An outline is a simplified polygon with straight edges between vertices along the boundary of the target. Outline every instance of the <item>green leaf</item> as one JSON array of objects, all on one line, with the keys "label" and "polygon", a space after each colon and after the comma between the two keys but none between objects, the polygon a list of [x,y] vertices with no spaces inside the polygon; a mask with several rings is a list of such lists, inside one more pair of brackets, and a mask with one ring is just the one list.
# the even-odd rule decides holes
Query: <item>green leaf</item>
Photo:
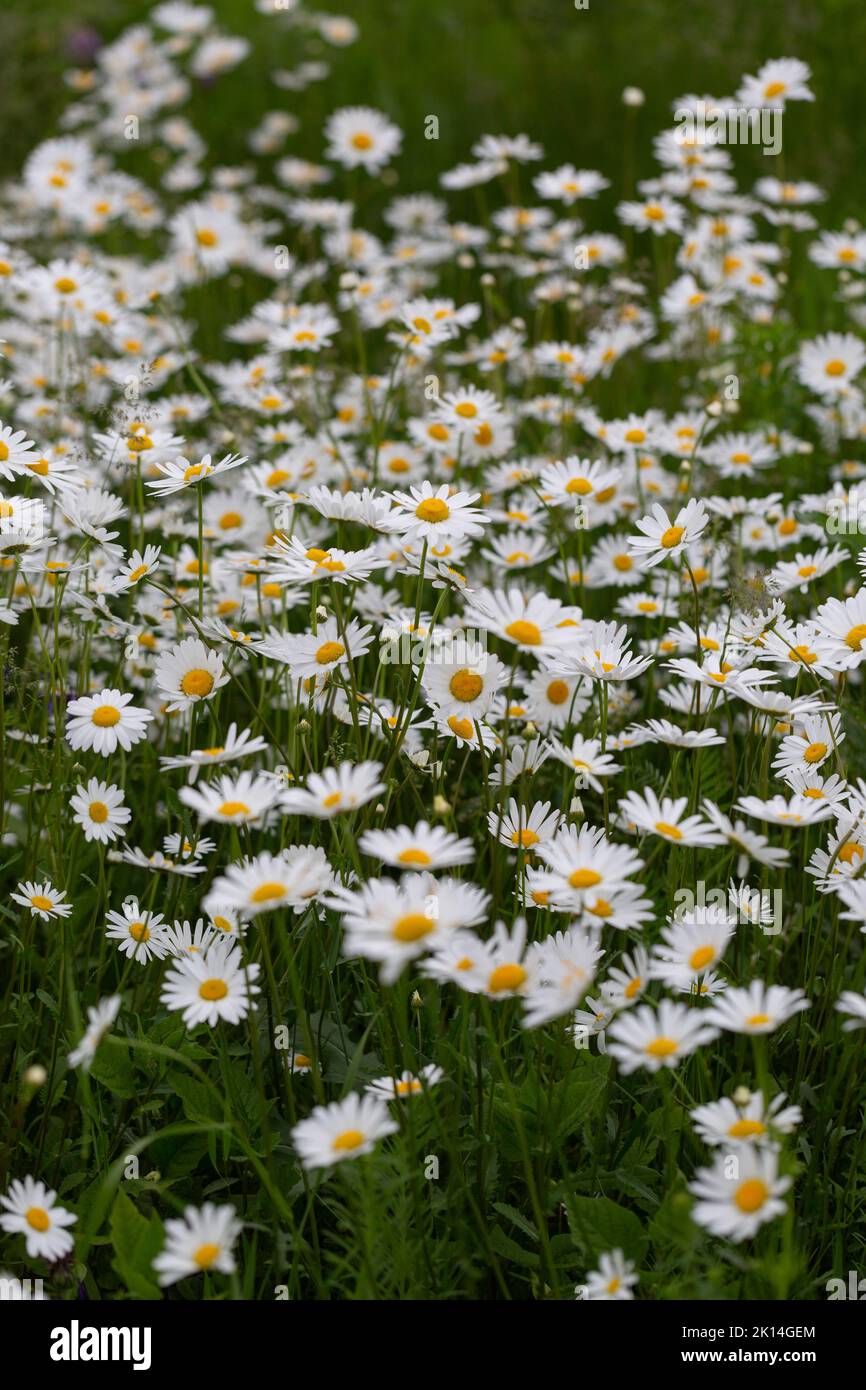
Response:
[{"label": "green leaf", "polygon": [[90,1070],[90,1076],[99,1082],[112,1092],[124,1099],[134,1099],[139,1092],[128,1050],[124,1047],[115,1044],[110,1047],[101,1047],[94,1058]]},{"label": "green leaf", "polygon": [[115,1253],[114,1267],[133,1298],[150,1300],[161,1298],[160,1290],[153,1277],[152,1260],[162,1247],[164,1235],[162,1223],[155,1213],[148,1219],[141,1214],[126,1193],[120,1190],[115,1198],[110,1221],[111,1238]]},{"label": "green leaf", "polygon": [[642,1222],[636,1214],[605,1197],[574,1197],[567,1199],[566,1206],[573,1239],[585,1249],[586,1253],[594,1258],[604,1251],[620,1248],[628,1258],[639,1259],[646,1249],[647,1239]]}]

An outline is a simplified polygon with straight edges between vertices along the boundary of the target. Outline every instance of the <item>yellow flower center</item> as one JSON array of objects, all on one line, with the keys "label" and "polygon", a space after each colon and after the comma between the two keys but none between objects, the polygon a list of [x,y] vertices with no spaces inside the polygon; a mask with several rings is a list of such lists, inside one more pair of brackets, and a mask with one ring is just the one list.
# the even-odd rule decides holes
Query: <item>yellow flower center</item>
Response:
[{"label": "yellow flower center", "polygon": [[838,359],[833,359],[825,364],[825,374],[832,377],[837,377],[843,375],[846,369],[845,363]]},{"label": "yellow flower center", "polygon": [[40,1207],[34,1206],[29,1208],[25,1214],[25,1218],[29,1226],[33,1229],[39,1232],[44,1232],[48,1230],[50,1226],[50,1219],[46,1210]]},{"label": "yellow flower center", "polygon": [[569,882],[572,887],[579,889],[587,888],[595,886],[602,881],[602,875],[591,869],[581,868],[572,872],[569,878]]},{"label": "yellow flower center", "polygon": [[140,943],[147,942],[150,938],[150,934],[149,929],[144,922],[138,921],[130,924],[128,931],[131,938]]},{"label": "yellow flower center", "polygon": [[476,699],[483,689],[483,680],[479,675],[466,669],[462,669],[454,674],[449,683],[449,691],[454,698],[462,702],[467,703]]},{"label": "yellow flower center", "polygon": [[689,962],[690,968],[696,971],[702,969],[714,959],[715,955],[715,949],[711,946],[705,946],[695,950],[689,958]]},{"label": "yellow flower center", "polygon": [[473,732],[473,726],[471,721],[467,718],[460,718],[456,716],[450,716],[447,722],[449,727],[456,736],[465,740],[471,739]]},{"label": "yellow flower center", "polygon": [[329,641],[321,645],[315,653],[315,658],[318,664],[323,665],[331,664],[339,660],[345,653],[345,649],[344,645],[336,641]]},{"label": "yellow flower center", "polygon": [[746,1021],[749,1026],[757,1027],[764,1026],[770,1022],[770,1015],[760,1013],[751,1016]]},{"label": "yellow flower center", "polygon": [[210,694],[214,685],[214,679],[208,670],[201,668],[195,668],[186,673],[180,683],[180,688],[185,695],[200,698],[204,698]]},{"label": "yellow flower center", "polygon": [[684,533],[684,527],[673,525],[665,530],[660,539],[660,543],[664,548],[671,549],[679,544]]},{"label": "yellow flower center", "polygon": [[199,229],[196,233],[196,240],[199,245],[208,248],[212,248],[217,245],[218,239],[216,233],[209,229]]},{"label": "yellow flower center", "polygon": [[821,742],[815,742],[808,746],[803,755],[806,762],[812,764],[819,762],[826,756],[828,750],[827,745]]},{"label": "yellow flower center", "polygon": [[764,1124],[757,1120],[744,1118],[737,1121],[729,1128],[728,1133],[730,1137],[737,1138],[752,1138],[763,1134],[767,1131]]},{"label": "yellow flower center", "polygon": [[369,134],[359,131],[354,134],[351,138],[351,142],[353,147],[358,150],[363,151],[369,150],[373,145],[373,139]]},{"label": "yellow flower center", "polygon": [[416,508],[416,515],[421,521],[432,523],[439,523],[447,519],[450,514],[450,509],[442,499],[430,497],[423,500]]},{"label": "yellow flower center", "polygon": [[631,557],[626,554],[619,554],[614,557],[613,562],[615,568],[620,572],[629,572],[633,567],[633,563]]},{"label": "yellow flower center", "polygon": [[505,634],[517,643],[522,645],[535,646],[540,645],[542,641],[542,635],[538,626],[531,622],[519,619],[509,624],[505,629]]},{"label": "yellow flower center", "polygon": [[34,908],[45,911],[51,910],[54,906],[53,901],[46,896],[37,894],[31,897],[31,903]]},{"label": "yellow flower center", "polygon": [[100,705],[93,711],[92,718],[92,723],[101,728],[109,727],[113,727],[120,721],[121,717],[119,710],[110,705]]},{"label": "yellow flower center", "polygon": [[516,846],[518,845],[524,848],[528,848],[539,842],[539,837],[536,832],[527,828],[513,832],[511,839],[512,843]]},{"label": "yellow flower center", "polygon": [[258,886],[251,895],[251,903],[260,904],[282,898],[286,893],[286,887],[281,883],[272,881],[268,881]]},{"label": "yellow flower center", "polygon": [[677,1051],[678,1047],[678,1042],[672,1038],[661,1036],[655,1039],[647,1045],[645,1049],[646,1053],[654,1057],[664,1057],[669,1056]]},{"label": "yellow flower center", "polygon": [[333,1141],[332,1148],[336,1151],[352,1151],[360,1147],[364,1141],[364,1135],[359,1130],[347,1130],[338,1135]]},{"label": "yellow flower center", "polygon": [[682,833],[677,826],[671,824],[666,822],[661,821],[656,823],[654,828],[659,834],[677,841],[682,840]]},{"label": "yellow flower center", "polygon": [[488,981],[488,991],[493,994],[516,990],[527,980],[527,973],[521,965],[514,963],[499,966],[493,970]]},{"label": "yellow flower center", "polygon": [[198,1248],[193,1257],[195,1263],[202,1270],[210,1269],[214,1264],[220,1253],[220,1246],[214,1243],[204,1243]]},{"label": "yellow flower center", "polygon": [[434,926],[432,918],[420,913],[404,915],[394,924],[392,934],[396,940],[407,944],[419,940],[432,931]]},{"label": "yellow flower center", "polygon": [[413,865],[426,866],[431,863],[431,856],[423,849],[410,847],[401,852],[398,857],[398,862],[402,864]]},{"label": "yellow flower center", "polygon": [[580,477],[570,479],[566,486],[565,491],[570,494],[583,496],[592,492],[592,484],[586,478]]},{"label": "yellow flower center", "polygon": [[851,628],[844,639],[846,644],[854,651],[860,651],[863,640],[866,639],[866,624],[858,624]]},{"label": "yellow flower center", "polygon": [[749,1179],[741,1184],[736,1191],[735,1200],[737,1207],[745,1214],[754,1213],[762,1207],[769,1195],[769,1190],[764,1182],[758,1179]]},{"label": "yellow flower center", "polygon": [[549,702],[556,706],[562,705],[569,698],[569,688],[566,682],[562,680],[554,680],[547,688],[546,694]]},{"label": "yellow flower center", "polygon": [[201,998],[207,1001],[217,1001],[226,997],[228,993],[228,987],[223,980],[216,978],[211,978],[202,982],[199,988],[199,994]]},{"label": "yellow flower center", "polygon": [[109,814],[108,808],[104,802],[95,801],[89,805],[89,815],[91,820],[97,824],[101,824],[108,820]]},{"label": "yellow flower center", "polygon": [[225,817],[232,817],[238,815],[250,815],[250,807],[241,801],[226,801],[218,808],[218,814]]}]

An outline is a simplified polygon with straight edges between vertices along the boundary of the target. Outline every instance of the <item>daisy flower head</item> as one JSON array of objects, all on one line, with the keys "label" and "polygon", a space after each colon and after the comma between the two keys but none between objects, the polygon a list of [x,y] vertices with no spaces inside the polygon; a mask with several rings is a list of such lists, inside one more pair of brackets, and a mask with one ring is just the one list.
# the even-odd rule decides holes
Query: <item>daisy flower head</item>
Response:
[{"label": "daisy flower head", "polygon": [[712,1024],[706,1011],[698,1012],[682,1004],[663,999],[657,1010],[646,1004],[626,1013],[619,1014],[608,1029],[608,1051],[616,1060],[622,1072],[627,1075],[641,1067],[653,1072],[666,1068],[676,1067],[683,1058],[718,1036],[718,1030]]},{"label": "daisy flower head", "polygon": [[435,872],[445,868],[472,862],[475,857],[475,850],[471,840],[459,837],[443,828],[420,820],[413,830],[404,825],[392,830],[367,830],[361,836],[357,844],[361,852],[391,866],[406,870]]},{"label": "daisy flower head", "polygon": [[193,462],[183,456],[162,460],[154,460],[154,468],[164,476],[160,478],[148,478],[146,483],[151,492],[160,498],[167,497],[191,487],[198,486],[241,465],[247,461],[245,456],[229,454],[215,463],[210,454],[205,454],[199,461]]},{"label": "daisy flower head", "polygon": [[162,914],[141,909],[137,898],[128,898],[122,905],[120,912],[109,910],[106,915],[106,938],[117,942],[120,953],[143,964],[151,959],[163,959],[168,953],[168,944],[165,938],[165,928]]},{"label": "daisy flower head", "polygon": [[28,1258],[42,1258],[53,1263],[66,1257],[74,1249],[74,1238],[67,1228],[76,1222],[77,1216],[56,1204],[57,1193],[35,1178],[29,1177],[13,1180],[6,1195],[0,1197],[0,1227],[9,1234],[24,1234]]},{"label": "daisy flower head", "polygon": [[390,496],[394,506],[389,518],[395,529],[399,527],[406,545],[425,544],[435,547],[446,541],[457,542],[481,535],[488,518],[474,504],[481,494],[452,489],[448,483],[435,487],[427,480],[417,486],[411,486],[408,492],[395,492]]},{"label": "daisy flower head", "polygon": [[121,995],[115,994],[102,999],[94,1006],[89,1006],[87,1011],[88,1019],[87,1027],[81,1040],[68,1056],[68,1063],[70,1067],[82,1066],[84,1070],[88,1070],[96,1053],[98,1046],[115,1021],[121,1005]]},{"label": "daisy flower head", "polygon": [[734,1155],[719,1155],[712,1167],[699,1169],[688,1190],[698,1199],[692,1210],[692,1218],[711,1233],[738,1243],[754,1237],[762,1225],[785,1212],[787,1208],[782,1198],[791,1185],[792,1179],[778,1173],[778,1153],[776,1148],[739,1144]]},{"label": "daisy flower head", "polygon": [[232,940],[215,940],[202,954],[175,958],[165,978],[160,1000],[172,1011],[180,1011],[188,1030],[205,1023],[212,1027],[222,1020],[235,1025],[246,1017],[252,1005],[252,998],[261,991],[255,981],[260,971],[259,964],[244,961],[240,949]]},{"label": "daisy flower head", "polygon": [[201,1208],[187,1205],[182,1218],[169,1218],[165,1224],[165,1242],[163,1248],[153,1261],[153,1267],[157,1273],[160,1286],[166,1287],[190,1275],[202,1274],[213,1271],[223,1274],[232,1274],[237,1269],[232,1250],[243,1228],[233,1206],[205,1202]]},{"label": "daisy flower head", "polygon": [[628,537],[628,547],[645,570],[662,563],[668,557],[676,559],[681,557],[685,549],[700,538],[709,520],[705,505],[699,500],[693,498],[677,512],[674,521],[659,503],[654,504],[649,514],[638,521],[637,525],[640,535]]},{"label": "daisy flower head", "polygon": [[10,893],[10,898],[22,906],[28,908],[31,914],[45,920],[68,917],[72,913],[73,905],[65,902],[66,890],[56,890],[49,881],[40,882],[27,881],[17,884],[18,891]]},{"label": "daisy flower head", "polygon": [[203,701],[211,699],[229,680],[221,654],[209,648],[197,637],[188,637],[159,657],[155,670],[155,679],[160,690],[168,699],[167,712],[185,710]]},{"label": "daisy flower head", "polygon": [[122,835],[122,829],[131,820],[131,810],[124,805],[124,790],[92,777],[86,785],[78,785],[75,793],[70,799],[70,805],[74,813],[74,820],[81,827],[87,842],[110,843]]},{"label": "daisy flower head", "polygon": [[676,798],[664,797],[660,800],[652,788],[646,788],[644,792],[630,791],[618,803],[619,809],[626,820],[640,831],[656,835],[672,844],[690,848],[713,846],[723,843],[723,837],[711,824],[698,815],[684,816],[688,801],[687,797]]},{"label": "daisy flower head", "polygon": [[725,1031],[758,1035],[773,1033],[789,1019],[811,1006],[802,989],[793,989],[780,985],[766,985],[760,980],[754,980],[745,988],[730,988],[707,1009],[703,1016],[711,1024]]},{"label": "daisy flower head", "polygon": [[292,1131],[292,1139],[304,1167],[308,1170],[327,1167],[371,1153],[379,1140],[397,1131],[398,1125],[391,1117],[385,1101],[378,1096],[351,1094],[331,1104],[317,1106],[308,1118],[299,1122]]},{"label": "daisy flower head", "polygon": [[746,1093],[745,1097],[726,1098],[696,1107],[690,1114],[697,1133],[711,1147],[748,1144],[763,1146],[774,1144],[776,1136],[790,1134],[803,1119],[800,1106],[785,1104],[787,1098],[784,1093],[778,1093],[768,1105],[760,1092]]},{"label": "daisy flower head", "polygon": [[402,131],[380,111],[364,106],[340,108],[330,116],[324,127],[324,133],[328,143],[326,155],[348,169],[363,168],[367,173],[376,174],[399,152],[402,141]]},{"label": "daisy flower head", "polygon": [[385,790],[385,785],[379,780],[384,766],[374,760],[355,763],[347,761],[336,767],[326,767],[319,773],[309,773],[305,788],[290,788],[282,793],[280,803],[284,813],[329,820],[338,815],[356,810],[366,804]]},{"label": "daisy flower head", "polygon": [[109,687],[95,696],[87,696],[71,700],[67,706],[66,740],[75,751],[93,751],[102,756],[110,756],[119,746],[126,752],[147,736],[147,725],[154,717],[150,710],[130,704],[134,696]]},{"label": "daisy flower head", "polygon": [[445,1074],[442,1068],[434,1064],[429,1064],[423,1068],[418,1076],[407,1070],[398,1077],[385,1076],[370,1083],[364,1088],[367,1094],[386,1101],[403,1100],[423,1094],[425,1090],[433,1087],[443,1080]]},{"label": "daisy flower head", "polygon": [[598,1268],[587,1274],[585,1285],[577,1285],[576,1294],[578,1299],[589,1301],[628,1301],[634,1299],[633,1289],[638,1284],[638,1277],[634,1272],[634,1263],[625,1259],[622,1249],[617,1248],[610,1251],[602,1252],[599,1258]]},{"label": "daisy flower head", "polygon": [[275,854],[265,850],[254,858],[230,864],[224,873],[216,878],[203,905],[212,919],[229,913],[236,914],[240,921],[247,921],[263,913],[287,907],[297,911],[304,909],[333,885],[334,875],[325,853],[319,846],[292,845]]},{"label": "daisy flower head", "polygon": [[343,954],[346,958],[359,957],[379,962],[382,984],[392,984],[410,961],[436,947],[459,929],[471,927],[484,920],[490,896],[472,883],[447,878],[437,879],[427,872],[405,874],[399,884],[383,879],[369,881],[355,888],[336,887],[324,902],[342,914]]}]

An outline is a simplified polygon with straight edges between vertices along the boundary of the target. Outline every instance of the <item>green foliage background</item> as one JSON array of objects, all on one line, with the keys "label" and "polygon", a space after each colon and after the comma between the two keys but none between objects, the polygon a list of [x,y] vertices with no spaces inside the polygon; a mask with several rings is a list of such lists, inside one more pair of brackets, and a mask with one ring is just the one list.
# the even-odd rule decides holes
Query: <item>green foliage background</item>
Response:
[{"label": "green foliage background", "polygon": [[[671,100],[688,92],[729,95],[742,75],[770,56],[800,56],[813,66],[816,104],[798,104],[785,119],[786,174],[813,179],[827,188],[836,219],[858,213],[866,151],[861,54],[866,50],[866,6],[859,0],[592,0],[587,10],[575,10],[573,0],[335,0],[319,8],[352,16],[361,25],[362,41],[343,51],[322,44],[322,56],[334,65],[331,79],[299,95],[281,91],[269,81],[269,69],[294,66],[298,49],[290,30],[255,11],[253,0],[210,0],[223,24],[233,33],[271,36],[242,66],[201,96],[194,109],[216,158],[230,162],[246,156],[245,133],[266,109],[302,111],[302,130],[290,141],[290,150],[316,158],[321,152],[320,123],[336,104],[369,103],[388,111],[407,132],[399,180],[406,189],[430,188],[433,174],[467,157],[470,144],[480,133],[526,131],[545,144],[548,163],[569,159],[616,178],[622,168],[625,113],[619,100],[623,85],[638,85],[647,92],[636,143],[638,177],[652,174],[651,137],[666,121]],[[0,92],[0,176],[14,175],[32,145],[52,132],[66,99],[62,78],[74,34],[87,25],[107,39],[146,15],[151,6],[138,0],[5,0],[0,12],[0,50],[6,58]],[[775,162],[751,150],[736,157],[743,174],[776,173]],[[423,119],[430,113],[440,118],[439,142],[423,140]]]}]

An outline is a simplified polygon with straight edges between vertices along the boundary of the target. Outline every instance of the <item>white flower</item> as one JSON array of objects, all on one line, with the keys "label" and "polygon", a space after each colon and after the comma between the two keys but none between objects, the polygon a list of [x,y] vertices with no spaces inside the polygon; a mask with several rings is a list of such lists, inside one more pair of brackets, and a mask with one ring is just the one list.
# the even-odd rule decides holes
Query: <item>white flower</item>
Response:
[{"label": "white flower", "polygon": [[243,1229],[233,1206],[218,1206],[207,1201],[200,1209],[187,1205],[182,1219],[174,1218],[168,1219],[165,1224],[166,1237],[163,1249],[153,1260],[153,1267],[158,1273],[160,1286],[165,1287],[187,1276],[214,1270],[222,1274],[232,1274],[236,1267],[232,1248]]},{"label": "white flower", "polygon": [[688,1189],[699,1199],[692,1210],[693,1220],[715,1234],[738,1243],[754,1236],[762,1225],[785,1212],[786,1204],[780,1199],[790,1186],[792,1178],[778,1176],[778,1154],[773,1148],[738,1145],[735,1155],[720,1154],[712,1167],[699,1169]]},{"label": "white flower", "polygon": [[296,1125],[292,1131],[293,1141],[305,1168],[310,1169],[326,1167],[373,1152],[377,1141],[397,1131],[398,1125],[391,1118],[385,1102],[376,1096],[351,1094],[329,1105],[317,1105],[309,1117]]},{"label": "white flower", "polygon": [[68,719],[65,736],[73,750],[92,750],[105,757],[115,751],[118,745],[127,752],[136,744],[146,737],[146,725],[155,717],[149,710],[132,705],[133,694],[123,694],[119,689],[109,688],[94,696],[86,696],[71,701],[67,706]]},{"label": "white flower", "polygon": [[259,986],[254,983],[261,969],[256,963],[244,962],[240,950],[231,939],[214,941],[201,955],[189,955],[175,959],[165,979],[161,999],[170,1010],[181,1010],[184,1022],[190,1030],[202,1022],[213,1026],[222,1019],[234,1024],[241,1022],[249,1012],[253,995],[259,993]]},{"label": "white flower", "polygon": [[43,1258],[53,1263],[67,1255],[74,1248],[74,1237],[65,1228],[75,1223],[78,1217],[56,1204],[56,1192],[46,1187],[44,1183],[29,1176],[21,1180],[13,1180],[7,1194],[0,1198],[0,1207],[5,1209],[0,1219],[0,1227],[8,1233],[26,1235],[26,1251],[29,1258]]}]

